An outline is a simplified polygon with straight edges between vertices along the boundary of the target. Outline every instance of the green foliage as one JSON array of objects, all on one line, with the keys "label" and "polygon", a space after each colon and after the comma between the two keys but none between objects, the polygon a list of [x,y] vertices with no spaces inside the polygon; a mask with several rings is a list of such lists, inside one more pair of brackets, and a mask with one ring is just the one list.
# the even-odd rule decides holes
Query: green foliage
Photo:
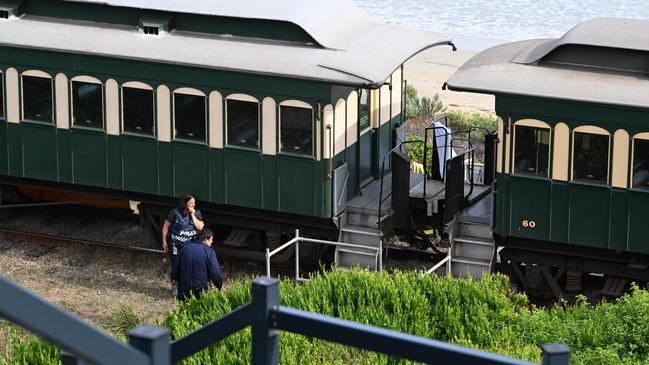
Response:
[{"label": "green foliage", "polygon": [[[573,306],[562,303],[548,309],[530,307],[525,296],[511,293],[507,277],[499,275],[484,276],[480,281],[454,279],[449,277],[423,276],[413,273],[380,274],[361,271],[327,273],[313,276],[310,282],[298,287],[287,281],[281,284],[281,300],[283,305],[426,337],[536,362],[540,361],[539,344],[562,342],[571,347],[573,364],[649,364],[649,295],[647,291],[634,286],[633,292],[614,302],[591,306],[583,299]],[[250,280],[232,286],[223,292],[209,292],[199,300],[194,299],[180,304],[177,312],[168,314],[160,324],[169,328],[173,338],[178,338],[250,301]],[[336,364],[397,364],[405,361],[284,332],[280,337],[281,364],[331,363]],[[250,332],[247,328],[185,360],[183,364],[250,364]],[[7,360],[7,364],[57,363],[58,351],[44,342],[30,337],[21,337],[16,331],[12,336],[12,350]]]},{"label": "green foliage", "polygon": [[419,98],[418,93],[415,87],[411,85],[407,85],[405,89],[405,96],[406,100],[405,105],[405,119],[412,124],[412,128],[423,131],[423,129],[427,123],[431,121],[437,116],[443,114],[446,110],[438,94],[435,94],[432,98],[426,97]]},{"label": "green foliage", "polygon": [[[476,162],[484,161],[484,135],[489,132],[493,132],[497,130],[497,119],[495,115],[475,112],[465,112],[454,110],[448,110],[443,104],[440,98],[437,94],[431,99],[424,97],[420,99],[417,96],[417,91],[412,85],[408,85],[405,90],[406,98],[406,117],[408,132],[412,135],[409,139],[416,139],[423,140],[424,130],[426,126],[435,119],[440,117],[445,114],[448,119],[448,126],[454,134],[462,131],[466,131],[470,130],[470,138],[476,150],[475,152]],[[413,144],[407,147],[413,156],[421,156],[416,161],[422,164],[423,158],[423,145],[419,144]],[[457,136],[460,138],[469,139],[469,133]],[[468,148],[467,144],[458,143],[455,147],[461,147]],[[416,150],[421,148],[421,152]]]},{"label": "green foliage", "polygon": [[[423,164],[424,162],[424,148],[423,137],[418,136],[413,134],[407,134],[406,141],[421,141],[421,143],[409,143],[405,145],[407,157],[411,160]],[[433,160],[433,156],[432,151],[433,145],[430,143],[428,143],[427,158],[426,162],[427,166],[426,172],[432,171]]]}]

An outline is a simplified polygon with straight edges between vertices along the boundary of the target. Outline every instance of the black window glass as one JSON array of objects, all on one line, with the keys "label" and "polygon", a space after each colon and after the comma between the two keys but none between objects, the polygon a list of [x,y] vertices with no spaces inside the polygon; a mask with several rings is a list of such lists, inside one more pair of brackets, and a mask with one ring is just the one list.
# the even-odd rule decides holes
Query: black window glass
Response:
[{"label": "black window glass", "polygon": [[202,141],[206,141],[206,98],[202,96],[183,94],[174,94],[174,109],[175,131],[175,137],[178,138]]},{"label": "black window glass", "polygon": [[633,187],[638,188],[649,189],[649,140],[641,140],[637,139],[634,140],[633,171]]},{"label": "black window glass", "polygon": [[4,80],[3,73],[0,72],[0,118],[4,118],[5,117],[4,110]]},{"label": "black window glass", "polygon": [[103,93],[101,84],[72,81],[72,98],[73,120],[73,125],[97,128],[103,128]]},{"label": "black window glass", "polygon": [[280,138],[281,144],[281,152],[287,152],[312,155],[313,149],[313,114],[312,109],[301,108],[299,107],[281,106],[280,109],[281,134]]},{"label": "black window glass", "polygon": [[154,94],[152,90],[148,90],[135,88],[122,87],[123,117],[123,126],[125,132],[154,135],[154,101],[153,103]]},{"label": "black window glass", "polygon": [[609,147],[609,136],[577,132],[574,135],[574,156],[573,179],[577,180],[592,181],[602,183],[607,183],[608,179]]},{"label": "black window glass", "polygon": [[48,122],[52,122],[53,108],[52,81],[50,78],[46,78],[29,76],[22,76],[23,90],[23,119],[30,120]]},{"label": "black window glass", "polygon": [[521,173],[548,176],[549,158],[549,151],[550,131],[546,129],[522,126],[516,126],[515,147],[515,173]]},{"label": "black window glass", "polygon": [[370,126],[370,114],[369,105],[370,101],[369,94],[369,90],[362,89],[360,93],[359,100],[359,128],[362,130]]},{"label": "black window glass", "polygon": [[235,100],[227,100],[227,138],[228,144],[232,145],[259,148],[259,135],[258,131],[259,127],[259,103]]}]

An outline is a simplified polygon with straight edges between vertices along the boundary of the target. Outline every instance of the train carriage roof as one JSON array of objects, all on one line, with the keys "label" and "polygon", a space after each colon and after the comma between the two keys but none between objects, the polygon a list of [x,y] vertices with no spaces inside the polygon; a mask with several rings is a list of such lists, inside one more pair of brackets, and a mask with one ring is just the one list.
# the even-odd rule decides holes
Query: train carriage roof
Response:
[{"label": "train carriage roof", "polygon": [[453,90],[495,94],[519,95],[644,108],[649,108],[649,21],[613,18],[601,18],[584,22],[576,26],[559,39],[540,39],[515,42],[497,46],[481,52],[463,65],[447,82],[448,87]]},{"label": "train carriage roof", "polygon": [[293,23],[308,33],[318,44],[275,41],[253,38],[197,33],[178,30],[156,36],[145,35],[134,27],[118,25],[59,19],[30,15],[24,15],[18,19],[0,20],[0,45],[69,52],[175,64],[242,72],[322,81],[355,86],[378,87],[407,59],[427,48],[450,43],[450,39],[440,34],[403,28],[374,21],[368,18],[349,0],[248,0],[239,2],[226,0],[200,1],[169,0],[156,2],[141,0],[81,0],[75,2],[213,16],[280,21]]}]

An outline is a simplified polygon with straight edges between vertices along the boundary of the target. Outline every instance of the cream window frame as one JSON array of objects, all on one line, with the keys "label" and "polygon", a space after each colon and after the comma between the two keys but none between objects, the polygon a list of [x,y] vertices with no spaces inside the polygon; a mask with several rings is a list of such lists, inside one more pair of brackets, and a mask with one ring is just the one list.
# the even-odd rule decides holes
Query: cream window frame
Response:
[{"label": "cream window frame", "polygon": [[[629,185],[628,183],[629,188],[634,189],[633,182],[634,173],[633,168],[635,161],[635,144],[636,140],[638,140],[649,141],[649,132],[642,132],[636,134],[632,137],[631,152],[631,157],[630,161],[631,161],[630,167],[629,178]],[[646,191],[647,189],[643,188],[639,188]]]},{"label": "cream window frame", "polygon": [[[69,98],[69,108],[70,121],[69,123],[70,127],[75,127],[88,128],[94,130],[106,130],[106,92],[104,83],[100,80],[94,77],[90,76],[82,75],[72,77],[68,82]],[[100,128],[79,126],[80,125],[75,124],[74,113],[74,99],[72,94],[73,90],[73,82],[79,82],[91,84],[96,84],[101,86],[102,116],[102,127]]]},{"label": "cream window frame", "polygon": [[[51,124],[56,126],[56,97],[55,99],[56,93],[54,79],[51,75],[43,71],[37,70],[29,70],[21,73],[20,76],[20,122],[25,121],[24,104],[25,97],[24,96],[24,83],[23,78],[24,76],[42,78],[46,79],[50,79],[51,87],[52,110],[51,111]],[[50,123],[42,121],[32,121],[38,123]]]},{"label": "cream window frame", "polygon": [[[254,150],[262,150],[263,148],[262,144],[263,140],[262,130],[262,126],[261,122],[263,110],[262,109],[262,103],[256,98],[250,95],[241,93],[229,94],[225,99],[223,125],[224,123],[225,136],[224,137],[225,146],[239,148]],[[258,107],[257,129],[258,133],[257,140],[257,148],[250,147],[244,146],[233,145],[229,143],[228,118],[228,112],[227,101],[232,100],[256,103]]]},{"label": "cream window frame", "polygon": [[[137,81],[129,81],[121,84],[119,88],[120,114],[120,132],[125,134],[134,135],[151,138],[157,138],[158,132],[157,127],[158,123],[157,118],[158,111],[157,104],[157,94],[155,89],[151,86],[145,83]],[[153,113],[153,121],[154,125],[152,129],[152,134],[144,133],[138,133],[125,131],[124,126],[124,110],[123,89],[128,88],[146,90],[151,91],[153,95],[152,101],[153,103],[152,107]]]},{"label": "cream window frame", "polygon": [[[316,154],[316,118],[314,109],[312,105],[306,102],[299,100],[292,99],[280,102],[278,106],[277,121],[277,141],[278,141],[276,149],[278,154],[288,154],[300,157],[308,157],[313,158]],[[298,108],[307,109],[311,110],[311,124],[312,146],[312,151],[310,154],[304,153],[294,152],[296,153],[283,151],[282,150],[281,132],[282,128],[281,114],[281,110],[282,106]]]},{"label": "cream window frame", "polygon": [[[209,102],[207,94],[198,89],[186,87],[182,87],[174,90],[171,94],[171,129],[173,140],[179,140],[185,142],[191,142],[201,144],[209,144]],[[183,138],[178,138],[176,135],[176,118],[175,95],[177,94],[194,96],[203,97],[205,110],[205,116],[204,125],[205,131],[204,140],[195,140]]]},{"label": "cream window frame", "polygon": [[[599,135],[603,135],[608,137],[607,176],[606,183],[603,185],[609,186],[611,181],[611,158],[612,150],[611,152],[612,142],[611,144],[612,138],[610,132],[603,128],[590,125],[586,125],[584,126],[580,126],[572,130],[571,137],[571,148],[570,181],[576,181],[580,182],[583,180],[575,180],[574,177],[575,162],[574,158],[575,142],[575,133],[581,133]],[[591,182],[596,184],[598,182]]]},{"label": "cream window frame", "polygon": [[552,162],[551,155],[553,148],[552,127],[547,123],[539,120],[533,119],[524,119],[516,121],[513,125],[512,148],[512,166],[511,173],[516,175],[516,134],[518,126],[524,127],[528,127],[547,130],[549,134],[548,148],[548,152],[547,171],[546,175],[536,174],[530,174],[522,173],[523,175],[530,176],[543,176],[547,178],[551,178],[552,174]]},{"label": "cream window frame", "polygon": [[6,121],[7,117],[6,118],[7,112],[6,93],[5,82],[6,84],[5,77],[5,73],[0,68],[0,102],[3,108],[2,107],[2,111],[0,114],[0,119],[2,119]]}]

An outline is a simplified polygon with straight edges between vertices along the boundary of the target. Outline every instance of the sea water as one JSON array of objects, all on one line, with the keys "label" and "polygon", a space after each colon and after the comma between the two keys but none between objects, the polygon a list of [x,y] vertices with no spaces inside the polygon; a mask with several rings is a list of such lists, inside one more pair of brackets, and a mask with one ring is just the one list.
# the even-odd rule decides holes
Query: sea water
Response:
[{"label": "sea water", "polygon": [[649,18],[649,2],[644,0],[466,0],[354,0],[371,18],[412,28],[451,34],[461,48],[480,48],[501,42],[537,38],[558,38],[578,23],[590,19],[600,17]]}]

